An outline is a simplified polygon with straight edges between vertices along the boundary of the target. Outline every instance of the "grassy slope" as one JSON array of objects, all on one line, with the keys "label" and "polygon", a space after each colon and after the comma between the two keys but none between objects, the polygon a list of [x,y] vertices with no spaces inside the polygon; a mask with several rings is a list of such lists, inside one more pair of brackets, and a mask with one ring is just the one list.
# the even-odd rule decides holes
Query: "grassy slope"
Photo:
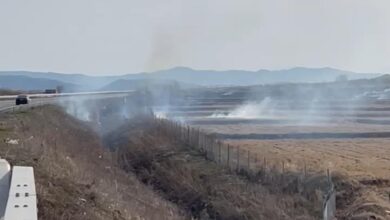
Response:
[{"label": "grassy slope", "polygon": [[[104,151],[99,138],[87,126],[67,115],[58,108],[45,106],[26,112],[0,115],[0,157],[5,158],[15,165],[22,165],[33,166],[35,170],[36,184],[38,199],[39,216],[41,220],[64,219],[89,219],[93,220],[106,219],[131,219],[135,218],[158,219],[185,219],[182,211],[173,204],[162,199],[151,190],[142,184],[130,173],[126,173],[118,169],[111,153]],[[14,145],[5,143],[7,138],[20,140],[18,144]]]},{"label": "grassy slope", "polygon": [[125,170],[136,173],[139,179],[145,183],[151,185],[169,200],[174,202],[197,218],[204,219],[318,219],[319,213],[318,206],[299,195],[280,192],[272,192],[266,187],[261,184],[249,181],[231,173],[212,162],[206,161],[203,156],[196,152],[183,147],[183,143],[178,142],[161,130],[157,129],[153,122],[148,123],[144,120],[134,121],[107,136],[106,141],[112,147],[118,149],[120,163]]}]

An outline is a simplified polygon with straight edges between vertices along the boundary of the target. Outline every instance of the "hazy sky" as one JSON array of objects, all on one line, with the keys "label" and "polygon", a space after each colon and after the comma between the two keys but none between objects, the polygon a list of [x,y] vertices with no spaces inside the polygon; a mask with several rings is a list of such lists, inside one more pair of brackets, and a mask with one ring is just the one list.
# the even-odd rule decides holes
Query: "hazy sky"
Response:
[{"label": "hazy sky", "polygon": [[362,72],[390,72],[390,0],[198,0],[16,0],[0,0],[0,70],[16,70],[53,71],[71,73],[104,74],[131,73],[169,68],[175,66],[186,66],[198,69],[237,69],[256,70],[261,68],[278,69],[298,66],[319,67],[327,66]]}]

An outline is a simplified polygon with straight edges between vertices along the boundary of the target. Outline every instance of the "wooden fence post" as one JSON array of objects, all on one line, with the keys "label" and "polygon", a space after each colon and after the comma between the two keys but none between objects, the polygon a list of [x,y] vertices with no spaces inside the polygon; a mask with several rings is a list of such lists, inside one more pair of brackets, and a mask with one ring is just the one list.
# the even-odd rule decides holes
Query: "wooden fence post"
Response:
[{"label": "wooden fence post", "polygon": [[240,169],[240,147],[239,146],[235,148],[237,148],[237,171],[241,170]]},{"label": "wooden fence post", "polygon": [[267,178],[266,173],[267,162],[265,157],[264,156],[263,167],[263,179],[266,180],[266,176]]},{"label": "wooden fence post", "polygon": [[255,165],[254,163],[255,172],[257,172],[257,170],[256,170],[258,166],[257,167],[258,161],[258,156],[256,152],[255,154]]},{"label": "wooden fence post", "polygon": [[191,132],[192,134],[191,133],[192,139],[192,144],[195,148],[196,146],[196,140],[197,142],[196,137],[197,137],[196,133],[196,129],[194,128],[193,127]]},{"label": "wooden fence post", "polygon": [[182,126],[180,123],[178,129],[179,140],[182,141],[183,137],[182,136]]},{"label": "wooden fence post", "polygon": [[218,163],[219,159],[218,152],[218,142],[217,144],[216,140],[213,139],[212,141],[213,151],[212,150],[213,154],[214,161]]},{"label": "wooden fence post", "polygon": [[213,160],[213,161],[218,162],[218,160],[216,156],[216,149],[214,148],[216,148],[214,139],[211,139],[211,147],[212,151],[211,149]]},{"label": "wooden fence post", "polygon": [[227,159],[227,165],[230,170],[230,146],[228,143],[227,148],[228,146]]},{"label": "wooden fence post", "polygon": [[187,132],[188,144],[191,145],[190,136],[190,127],[191,126],[187,125]]},{"label": "wooden fence post", "polygon": [[211,140],[209,136],[209,142],[208,140],[209,145],[210,159],[214,161],[214,157],[213,152],[214,148],[213,150],[213,145]]},{"label": "wooden fence post", "polygon": [[284,181],[285,165],[283,160],[282,163],[282,181]]},{"label": "wooden fence post", "polygon": [[194,146],[194,128],[190,128],[190,142],[192,146],[193,148]]},{"label": "wooden fence post", "polygon": [[182,141],[185,142],[186,140],[186,129],[185,125],[183,125],[181,130],[182,136]]},{"label": "wooden fence post", "polygon": [[203,142],[204,140],[204,148],[206,159],[207,161],[208,157],[208,140],[207,135],[204,135]]},{"label": "wooden fence post", "polygon": [[176,132],[176,137],[180,140],[181,137],[180,126],[178,122],[176,122],[176,129],[175,134]]},{"label": "wooden fence post", "polygon": [[201,133],[199,136],[199,144],[198,148],[202,153],[203,145],[203,136]]},{"label": "wooden fence post", "polygon": [[250,152],[251,151],[247,150],[248,158],[248,171],[250,171]]},{"label": "wooden fence post", "polygon": [[177,136],[177,126],[178,126],[176,122],[172,122],[173,124],[173,131],[172,132],[175,137],[176,138],[177,138],[176,134]]},{"label": "wooden fence post", "polygon": [[222,151],[221,147],[222,149],[222,144],[220,141],[218,144],[219,158],[219,162],[221,165],[222,161],[222,154],[221,156],[222,152],[220,151]]},{"label": "wooden fence post", "polygon": [[200,141],[200,130],[198,127],[197,131],[196,135],[197,133],[197,146],[199,149]]},{"label": "wooden fence post", "polygon": [[208,138],[207,134],[204,134],[203,136],[204,148],[207,153],[208,150],[208,145],[209,147]]},{"label": "wooden fence post", "polygon": [[206,134],[204,137],[204,141],[205,145],[204,143],[205,148],[206,158],[208,158],[209,150],[208,136]]}]

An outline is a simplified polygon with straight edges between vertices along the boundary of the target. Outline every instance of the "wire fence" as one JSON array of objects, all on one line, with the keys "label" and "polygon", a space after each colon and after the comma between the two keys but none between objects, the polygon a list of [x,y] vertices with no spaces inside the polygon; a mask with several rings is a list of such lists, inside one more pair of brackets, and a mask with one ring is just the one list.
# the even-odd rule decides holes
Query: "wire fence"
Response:
[{"label": "wire fence", "polygon": [[[308,167],[304,161],[302,164],[295,164],[289,161],[270,159],[262,155],[240,147],[225,143],[214,135],[208,133],[198,128],[196,128],[170,120],[158,118],[153,118],[161,132],[167,132],[172,139],[180,141],[190,148],[198,151],[208,160],[212,161],[234,172],[247,177],[252,180],[257,181],[264,185],[268,185],[271,190],[280,191],[284,193],[298,193],[304,196],[310,200],[317,203],[321,210],[323,220],[330,220],[334,219],[336,210],[335,191],[329,170],[325,173],[316,172]],[[318,191],[322,192],[321,198],[318,198]]]}]

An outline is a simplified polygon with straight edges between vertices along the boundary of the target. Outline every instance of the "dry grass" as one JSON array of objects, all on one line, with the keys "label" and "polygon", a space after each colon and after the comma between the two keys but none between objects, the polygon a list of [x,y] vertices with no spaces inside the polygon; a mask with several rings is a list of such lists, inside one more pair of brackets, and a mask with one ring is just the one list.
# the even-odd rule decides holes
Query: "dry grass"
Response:
[{"label": "dry grass", "polygon": [[161,198],[150,189],[142,184],[130,173],[126,173],[118,168],[113,155],[104,149],[99,137],[86,125],[66,114],[56,107],[44,106],[22,113],[0,115],[0,138],[4,140],[8,138],[20,140],[18,145],[7,144],[3,140],[0,144],[0,156],[9,160],[12,164],[33,166],[35,170],[36,183],[38,198],[39,218],[43,220],[62,219],[84,219],[88,220],[113,219],[186,219],[185,214],[175,205]]},{"label": "dry grass", "polygon": [[361,216],[363,220],[368,216],[374,216],[377,218],[390,219],[386,211],[390,210],[390,201],[389,197],[390,191],[390,172],[389,168],[390,164],[390,139],[330,139],[312,140],[308,139],[306,140],[238,140],[236,141],[230,140],[229,143],[242,146],[241,148],[246,149],[265,157],[270,161],[278,162],[285,161],[287,167],[291,169],[302,169],[305,163],[308,170],[315,172],[322,171],[329,169],[340,174],[344,178],[336,178],[337,202],[338,215],[339,219],[350,219],[354,216]]},{"label": "dry grass", "polygon": [[275,161],[279,161],[283,160],[291,163],[291,167],[294,164],[302,164],[304,160],[308,167],[313,170],[324,170],[328,168],[358,180],[365,178],[390,178],[390,139],[379,139],[372,138],[368,139],[327,139],[315,140],[311,139],[303,140],[240,140],[236,141],[232,140],[228,141],[232,144],[240,145],[243,149],[248,149],[253,152],[257,152],[259,155],[267,157]]},{"label": "dry grass", "polygon": [[321,208],[314,201],[318,201],[322,198],[313,198],[309,200],[305,197],[292,191],[288,192],[274,186],[266,186],[254,181],[235,175],[216,163],[204,160],[204,155],[190,148],[165,132],[153,123],[153,120],[142,119],[134,121],[107,136],[107,141],[113,149],[118,149],[119,160],[122,167],[129,172],[135,172],[140,180],[147,184],[151,185],[169,200],[177,204],[197,218],[204,219],[319,219]]}]

